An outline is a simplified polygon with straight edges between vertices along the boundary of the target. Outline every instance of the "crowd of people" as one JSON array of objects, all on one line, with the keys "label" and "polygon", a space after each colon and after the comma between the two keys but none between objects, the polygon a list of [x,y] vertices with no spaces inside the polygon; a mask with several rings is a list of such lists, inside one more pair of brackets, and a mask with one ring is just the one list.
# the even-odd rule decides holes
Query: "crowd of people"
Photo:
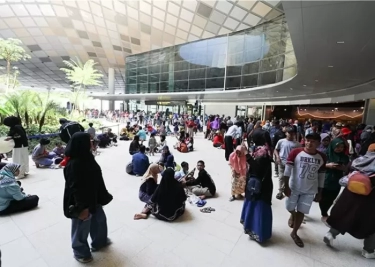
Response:
[{"label": "crowd of people", "polygon": [[[190,171],[188,162],[177,163],[165,137],[174,134],[177,140],[173,147],[181,153],[193,150],[195,133],[204,130],[204,137],[212,143],[213,149],[222,149],[231,170],[230,202],[243,198],[243,208],[239,216],[245,232],[251,239],[261,243],[272,238],[272,223],[273,175],[278,178],[276,200],[286,199],[285,206],[289,216],[287,224],[291,229],[290,237],[298,247],[304,247],[304,243],[298,234],[300,227],[314,202],[319,203],[322,223],[330,227],[322,240],[330,247],[340,234],[348,233],[358,239],[364,239],[363,256],[367,258],[375,258],[375,208],[373,204],[375,199],[375,146],[375,133],[372,125],[360,125],[354,129],[340,122],[321,123],[309,120],[304,123],[293,120],[275,119],[271,121],[220,116],[193,116],[161,113],[150,118],[146,113],[138,112],[133,121],[125,121],[126,126],[121,130],[119,140],[130,141],[129,150],[132,159],[125,168],[128,174],[142,177],[138,193],[139,200],[144,203],[142,210],[134,215],[135,220],[146,219],[151,215],[160,220],[173,221],[184,215],[187,197],[198,197],[201,204],[207,198],[215,197],[217,188],[211,176],[206,170],[204,160],[198,160],[195,168]],[[110,129],[99,135],[91,123],[86,130],[77,122],[61,119],[60,137],[63,142],[57,142],[53,151],[47,151],[48,140],[42,138],[34,149],[31,157],[37,167],[65,166],[64,215],[72,220],[71,233],[73,253],[76,260],[85,264],[93,260],[91,253],[109,245],[106,216],[102,207],[110,203],[113,198],[106,188],[100,167],[95,160],[97,149],[117,145],[117,135]],[[10,129],[7,140],[14,139],[13,162],[1,166],[0,175],[0,215],[33,209],[38,206],[39,196],[25,194],[18,179],[27,176],[29,163],[24,151],[29,146],[26,133],[17,117],[8,117],[3,121]],[[160,159],[152,163],[149,157],[160,152]],[[87,240],[89,232],[92,239],[91,250]],[[202,208],[201,212],[212,212],[213,208]]]}]

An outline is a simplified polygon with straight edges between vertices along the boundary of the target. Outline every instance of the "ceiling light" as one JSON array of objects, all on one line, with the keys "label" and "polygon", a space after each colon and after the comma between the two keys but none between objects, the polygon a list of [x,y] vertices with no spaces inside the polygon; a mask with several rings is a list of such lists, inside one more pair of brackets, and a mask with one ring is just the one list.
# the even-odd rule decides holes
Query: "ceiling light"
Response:
[{"label": "ceiling light", "polygon": [[361,109],[364,109],[364,107],[361,107]]},{"label": "ceiling light", "polygon": [[337,44],[344,44],[346,42],[342,41],[337,41]]},{"label": "ceiling light", "polygon": [[280,91],[275,91],[278,92]]},{"label": "ceiling light", "polygon": [[338,104],[338,102],[335,103]]},{"label": "ceiling light", "polygon": [[303,85],[305,87],[308,85]]},{"label": "ceiling light", "polygon": [[315,80],[315,82],[319,82],[319,80]]},{"label": "ceiling light", "polygon": [[329,65],[328,68],[333,68],[333,66],[331,65]]},{"label": "ceiling light", "polygon": [[293,90],[293,88],[290,88],[290,90]]}]

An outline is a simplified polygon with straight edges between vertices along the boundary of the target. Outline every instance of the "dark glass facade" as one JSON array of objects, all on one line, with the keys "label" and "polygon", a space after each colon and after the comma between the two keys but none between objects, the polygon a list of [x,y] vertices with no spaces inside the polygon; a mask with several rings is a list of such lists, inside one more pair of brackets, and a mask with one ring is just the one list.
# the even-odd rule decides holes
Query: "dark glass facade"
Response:
[{"label": "dark glass facade", "polygon": [[285,17],[279,18],[256,27],[225,35],[143,53],[126,57],[126,94],[146,93],[186,92],[232,90],[242,89],[276,83],[293,77],[297,71],[296,60]]}]

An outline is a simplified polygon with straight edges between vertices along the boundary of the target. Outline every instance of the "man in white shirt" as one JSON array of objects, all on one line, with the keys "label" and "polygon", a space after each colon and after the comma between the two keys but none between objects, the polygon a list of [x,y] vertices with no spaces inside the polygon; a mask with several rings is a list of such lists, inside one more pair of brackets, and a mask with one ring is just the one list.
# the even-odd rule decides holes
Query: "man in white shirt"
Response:
[{"label": "man in white shirt", "polygon": [[228,123],[228,129],[224,136],[225,150],[225,158],[228,162],[230,154],[234,151],[233,139],[234,141],[237,137],[239,133],[239,128],[237,125],[237,123],[233,125],[233,123],[231,126],[231,123]]},{"label": "man in white shirt", "polygon": [[300,143],[296,142],[298,141],[294,141],[295,139],[295,133],[296,135],[294,128],[290,127],[285,128],[286,138],[280,139],[276,144],[274,152],[276,160],[276,164],[278,165],[279,175],[279,192],[276,196],[276,198],[280,200],[284,198],[284,175],[285,165],[287,161],[287,159],[291,151],[295,148],[301,147]]},{"label": "man in white shirt", "polygon": [[175,172],[175,179],[179,181],[180,183],[184,178],[186,182],[187,179],[188,180],[193,177],[195,169],[193,169],[193,171],[189,173],[189,164],[186,162],[182,162],[181,165],[181,170],[177,172]]},{"label": "man in white shirt", "polygon": [[296,148],[290,152],[285,167],[284,175],[285,183],[285,188],[284,193],[288,198],[286,201],[286,208],[291,214],[288,224],[293,229],[290,235],[297,246],[304,247],[304,243],[297,234],[298,231],[302,223],[305,214],[309,214],[310,209],[313,201],[319,202],[321,198],[321,193],[324,186],[325,174],[326,156],[317,150],[321,140],[320,134],[314,133],[306,135],[305,140],[305,148]]}]

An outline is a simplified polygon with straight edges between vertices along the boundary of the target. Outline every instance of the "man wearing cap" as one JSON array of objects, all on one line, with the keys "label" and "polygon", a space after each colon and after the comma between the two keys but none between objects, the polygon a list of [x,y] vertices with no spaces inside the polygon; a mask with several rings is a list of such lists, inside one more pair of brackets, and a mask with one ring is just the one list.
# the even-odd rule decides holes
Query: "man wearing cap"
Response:
[{"label": "man wearing cap", "polygon": [[279,173],[279,192],[276,196],[276,198],[280,200],[284,198],[284,175],[285,167],[287,160],[288,156],[293,149],[301,147],[300,143],[298,143],[295,139],[295,129],[291,127],[287,127],[285,128],[286,138],[280,139],[276,144],[274,152]]},{"label": "man wearing cap", "polygon": [[293,229],[290,235],[297,246],[304,247],[304,243],[297,234],[306,213],[308,215],[313,201],[319,202],[321,198],[321,191],[324,186],[325,174],[326,156],[317,150],[321,140],[320,134],[314,133],[310,133],[305,136],[305,147],[293,149],[288,156],[284,171],[285,187],[284,193],[288,198],[286,201],[286,208],[291,214],[288,223],[289,226]]}]

